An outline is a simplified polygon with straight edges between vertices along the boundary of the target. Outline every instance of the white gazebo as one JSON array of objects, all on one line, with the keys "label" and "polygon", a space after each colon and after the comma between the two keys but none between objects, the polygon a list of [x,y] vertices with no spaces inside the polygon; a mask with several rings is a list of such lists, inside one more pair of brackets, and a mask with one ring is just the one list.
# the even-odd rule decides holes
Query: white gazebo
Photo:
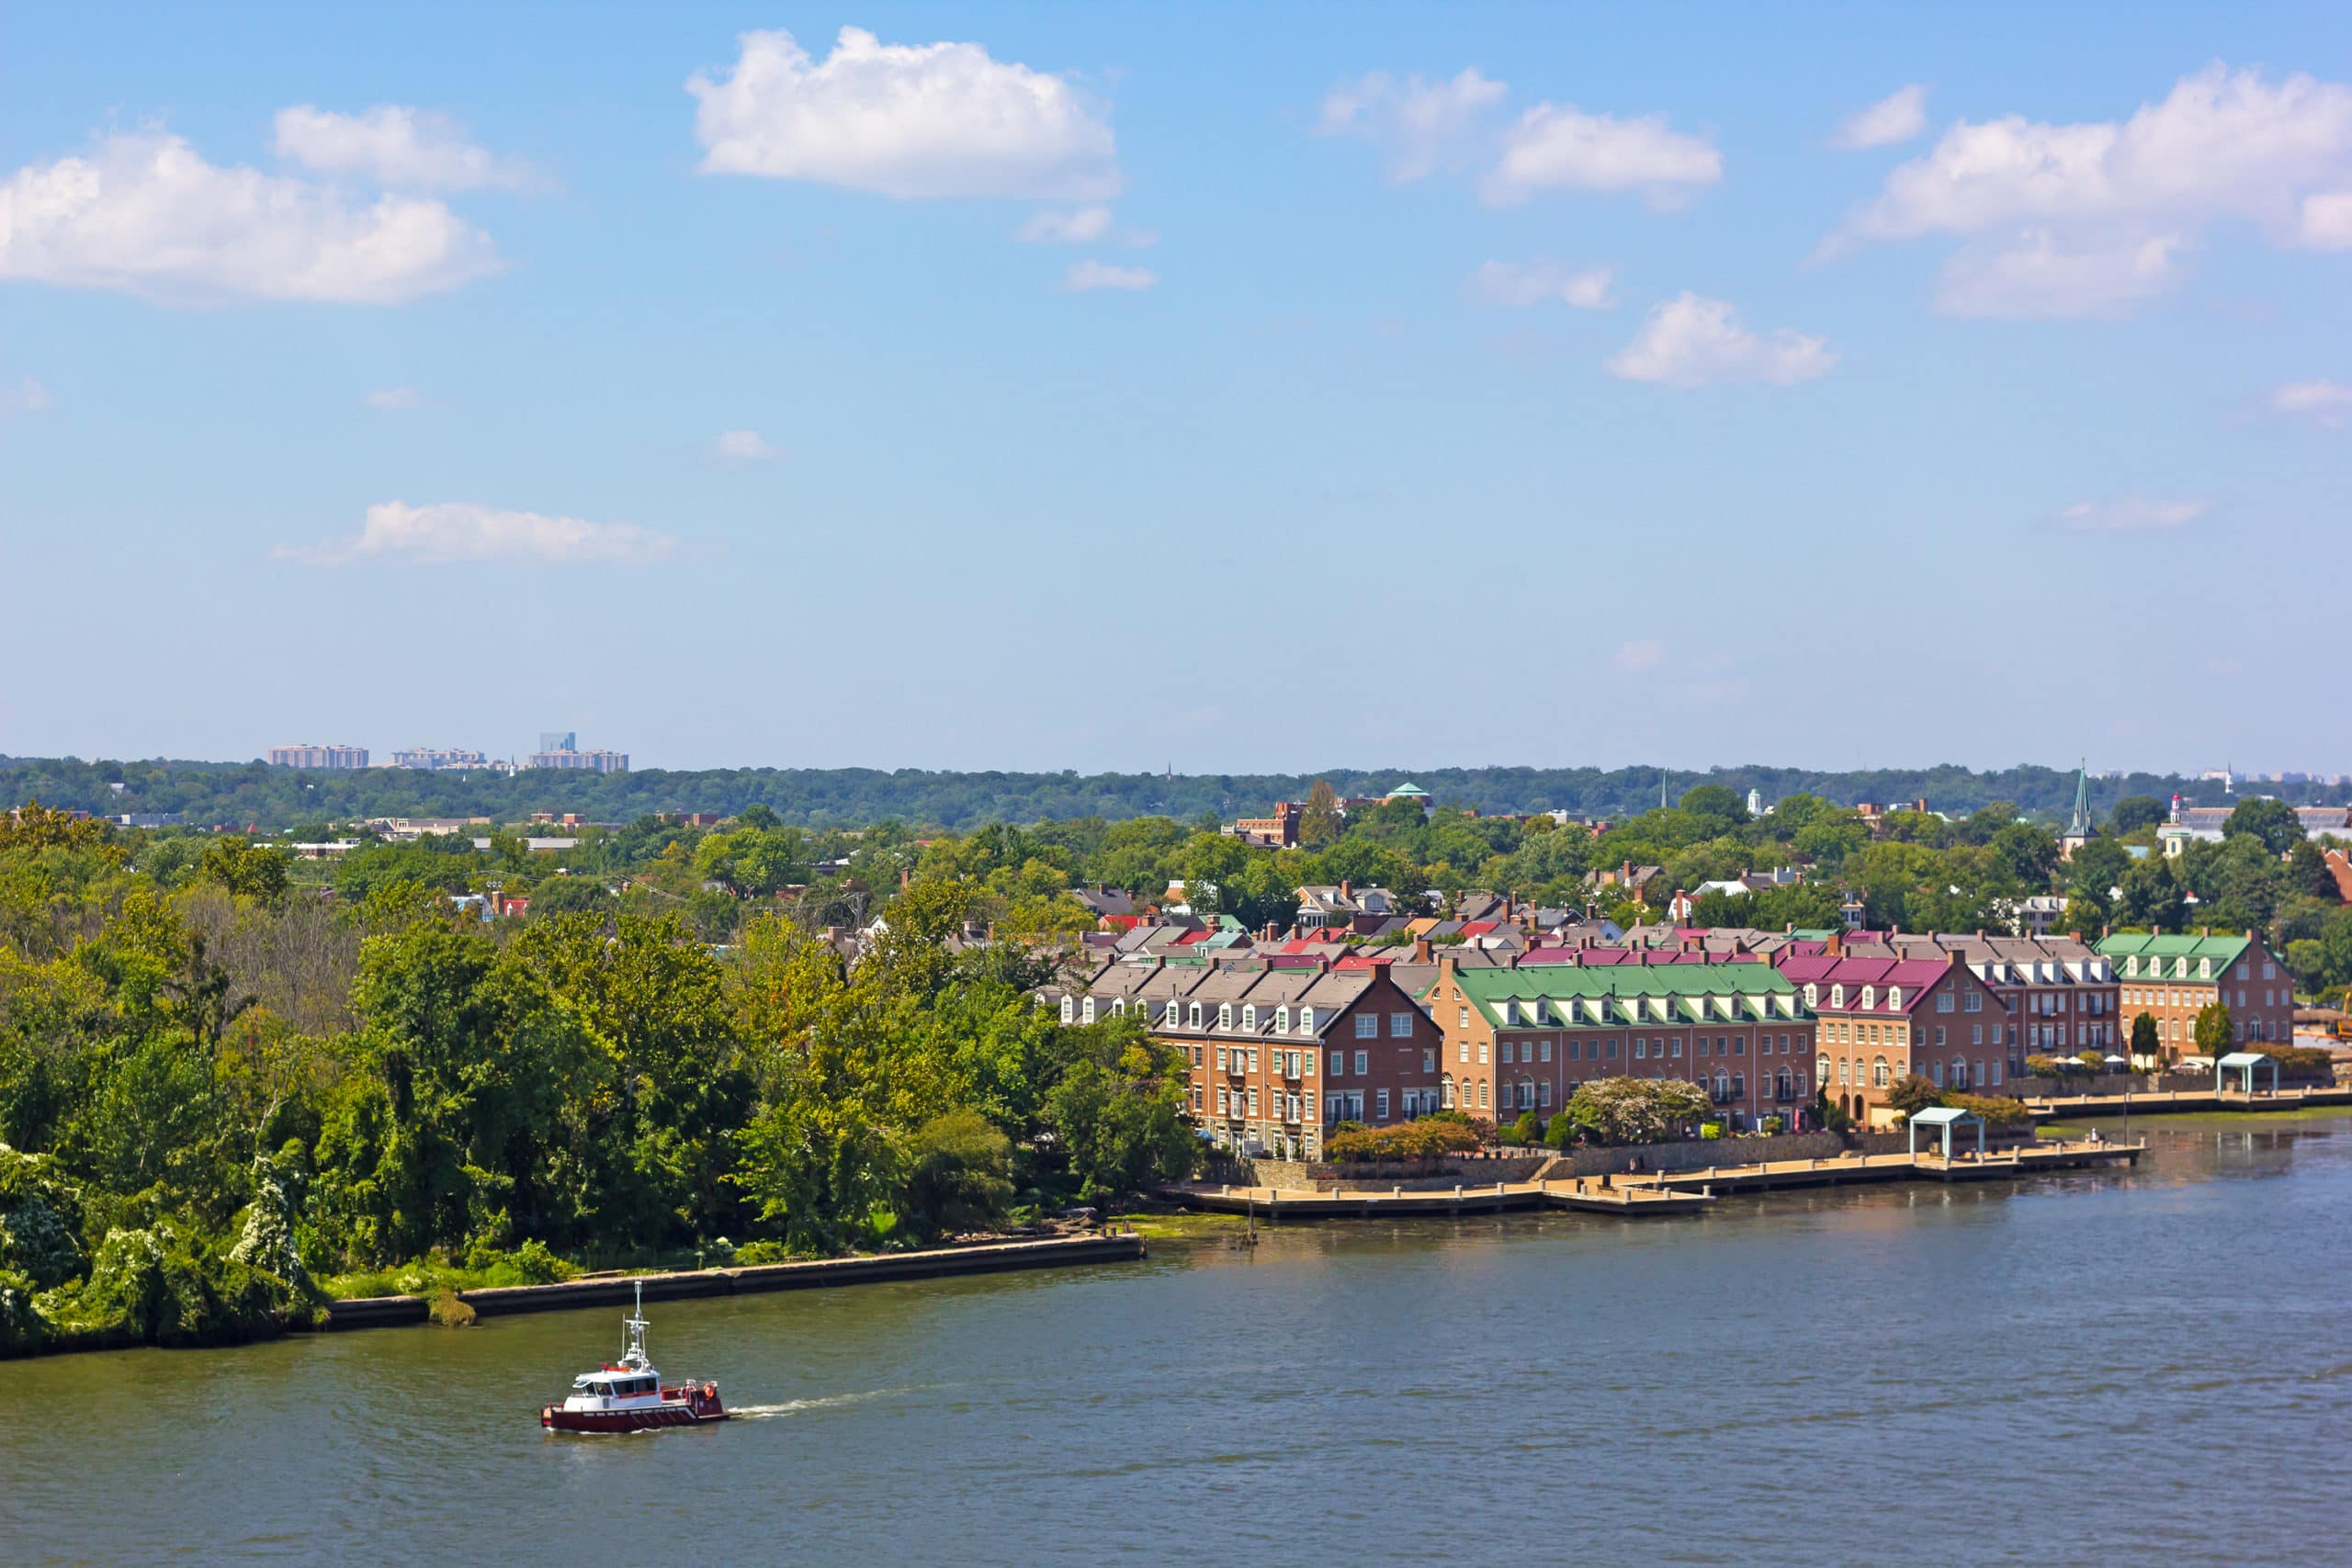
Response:
[{"label": "white gazebo", "polygon": [[1917,1156],[1917,1133],[1922,1126],[1940,1131],[1942,1157],[1949,1162],[1952,1157],[1952,1135],[1954,1127],[1973,1124],[1976,1134],[1976,1153],[1981,1159],[1985,1151],[1985,1123],[1980,1115],[1961,1108],[1937,1106],[1924,1109],[1910,1117],[1907,1124],[1911,1155]]},{"label": "white gazebo", "polygon": [[2240,1090],[2250,1097],[2254,1092],[2254,1071],[2258,1066],[2266,1066],[2269,1069],[2271,1092],[2277,1093],[2278,1086],[2278,1060],[2274,1057],[2256,1052],[2233,1052],[2222,1056],[2216,1064],[2216,1094],[2224,1091],[2226,1076],[2234,1071],[2241,1076]]}]

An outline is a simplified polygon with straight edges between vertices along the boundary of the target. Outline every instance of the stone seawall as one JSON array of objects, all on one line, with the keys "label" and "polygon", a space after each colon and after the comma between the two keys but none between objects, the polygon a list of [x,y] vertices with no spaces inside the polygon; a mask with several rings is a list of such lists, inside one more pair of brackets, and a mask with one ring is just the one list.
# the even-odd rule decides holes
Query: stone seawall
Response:
[{"label": "stone seawall", "polygon": [[[622,1275],[534,1286],[485,1288],[458,1293],[480,1316],[630,1304],[641,1281],[646,1301],[751,1293],[1132,1260],[1145,1257],[1144,1239],[1132,1232],[983,1244],[893,1254],[643,1275]],[[329,1303],[327,1330],[421,1325],[429,1320],[429,1299],[410,1295],[338,1300]]]}]

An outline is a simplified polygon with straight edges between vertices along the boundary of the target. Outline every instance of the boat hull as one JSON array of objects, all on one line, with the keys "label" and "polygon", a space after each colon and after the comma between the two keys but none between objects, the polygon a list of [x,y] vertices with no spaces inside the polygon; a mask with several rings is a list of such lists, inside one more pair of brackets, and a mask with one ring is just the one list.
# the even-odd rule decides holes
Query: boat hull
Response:
[{"label": "boat hull", "polygon": [[660,1404],[633,1408],[594,1410],[575,1410],[558,1405],[543,1406],[540,1424],[547,1430],[588,1434],[619,1434],[708,1424],[728,1419],[729,1415],[714,1392],[684,1399],[664,1399]]}]

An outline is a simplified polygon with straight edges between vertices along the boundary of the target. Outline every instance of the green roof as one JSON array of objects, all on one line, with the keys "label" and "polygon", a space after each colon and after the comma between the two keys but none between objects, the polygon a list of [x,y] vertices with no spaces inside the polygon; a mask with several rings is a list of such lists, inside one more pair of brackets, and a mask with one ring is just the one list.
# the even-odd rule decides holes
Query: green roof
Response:
[{"label": "green roof", "polygon": [[2212,936],[2126,934],[2103,937],[2096,945],[2097,953],[2112,959],[2136,956],[2164,959],[2211,959],[2216,972],[2237,961],[2252,944],[2245,935]]},{"label": "green roof", "polygon": [[[1514,1028],[1594,1027],[1756,1021],[1809,1017],[1796,998],[1794,986],[1770,964],[1758,963],[1586,966],[1563,964],[1519,968],[1456,969],[1454,978],[1467,1002],[1476,1006],[1491,1025]],[[1784,1012],[1774,998],[1790,998]],[[1423,997],[1435,992],[1434,981]]]},{"label": "green roof", "polygon": [[1428,793],[1414,784],[1408,781],[1391,790],[1385,798],[1392,799],[1401,797],[1426,797]]}]

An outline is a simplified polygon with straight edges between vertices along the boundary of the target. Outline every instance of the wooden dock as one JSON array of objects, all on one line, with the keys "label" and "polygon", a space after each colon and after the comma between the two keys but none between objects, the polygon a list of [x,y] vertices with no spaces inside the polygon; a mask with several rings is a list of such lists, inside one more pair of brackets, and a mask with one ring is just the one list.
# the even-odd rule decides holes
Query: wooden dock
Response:
[{"label": "wooden dock", "polygon": [[2147,1145],[2144,1141],[2129,1144],[2090,1140],[2024,1145],[1987,1152],[1980,1157],[1972,1149],[1947,1161],[1939,1152],[1867,1155],[1854,1152],[1841,1156],[1614,1177],[1617,1185],[1721,1194],[1896,1180],[1966,1181],[2012,1179],[2043,1172],[2100,1168],[2135,1165]]},{"label": "wooden dock", "polygon": [[2150,1091],[2111,1095],[2030,1098],[2024,1102],[2037,1114],[2063,1120],[2127,1115],[2135,1112],[2145,1115],[2225,1111],[2283,1112],[2322,1108],[2352,1106],[2352,1087],[2335,1086],[2258,1091],[2251,1095],[2236,1090]]},{"label": "wooden dock", "polygon": [[1939,1153],[1848,1154],[1841,1156],[1518,1183],[1464,1184],[1448,1190],[1367,1189],[1319,1191],[1232,1186],[1172,1188],[1159,1195],[1190,1210],[1262,1217],[1266,1221],[1462,1216],[1545,1209],[1644,1218],[1686,1215],[1704,1211],[1722,1196],[1785,1189],[1903,1180],[1950,1182],[2007,1179],[2046,1172],[2134,1166],[2147,1145],[2086,1139],[2019,1145],[1978,1156],[1972,1150],[1947,1160]]},{"label": "wooden dock", "polygon": [[1448,1190],[1368,1189],[1315,1191],[1252,1187],[1187,1187],[1164,1190],[1160,1196],[1194,1211],[1254,1215],[1273,1222],[1289,1219],[1446,1217],[1553,1208],[1587,1213],[1657,1217],[1699,1212],[1713,1201],[1702,1191],[1652,1188],[1603,1187],[1598,1178],[1535,1182],[1463,1185]]}]

